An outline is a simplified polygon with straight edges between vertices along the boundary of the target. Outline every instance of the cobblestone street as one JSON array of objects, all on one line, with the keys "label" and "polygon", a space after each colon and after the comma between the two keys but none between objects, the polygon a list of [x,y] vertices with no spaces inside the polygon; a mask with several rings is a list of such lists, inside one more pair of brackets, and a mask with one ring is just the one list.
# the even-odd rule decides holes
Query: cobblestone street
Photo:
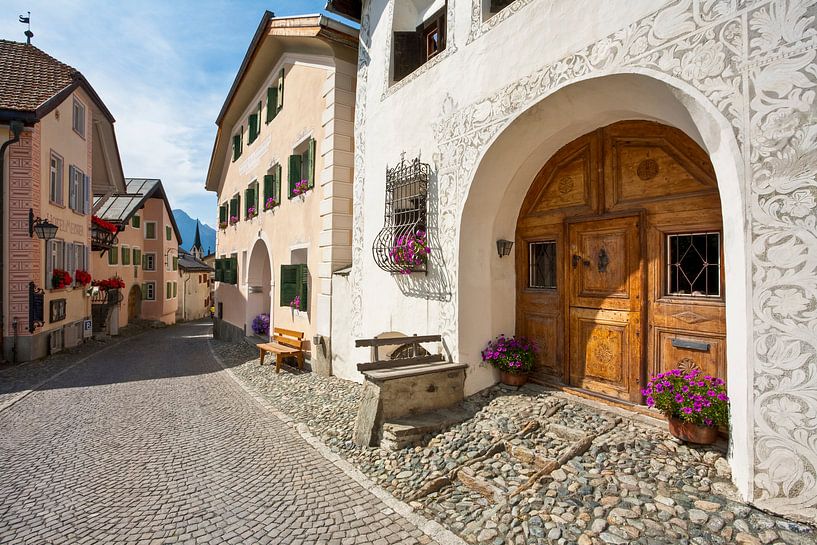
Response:
[{"label": "cobblestone street", "polygon": [[245,393],[215,362],[208,347],[210,324],[197,323],[148,332],[99,353],[60,374],[0,413],[0,544],[112,543],[137,544],[206,543],[211,544],[302,543],[352,544],[433,543],[432,539],[320,455],[302,437]]}]

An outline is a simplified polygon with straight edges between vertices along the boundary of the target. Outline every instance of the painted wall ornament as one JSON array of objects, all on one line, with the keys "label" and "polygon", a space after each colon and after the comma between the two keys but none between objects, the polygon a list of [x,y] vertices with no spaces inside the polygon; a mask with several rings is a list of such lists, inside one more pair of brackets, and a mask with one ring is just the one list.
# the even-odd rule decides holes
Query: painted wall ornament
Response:
[{"label": "painted wall ornament", "polygon": [[[693,87],[730,123],[741,151],[750,245],[751,296],[753,361],[745,364],[752,374],[754,427],[750,430],[754,446],[752,500],[762,507],[803,520],[817,521],[817,286],[817,113],[817,0],[672,0],[652,14],[461,107],[450,96],[443,101],[441,116],[434,133],[441,159],[438,172],[439,244],[451,278],[458,278],[458,247],[461,212],[478,163],[495,136],[510,125],[519,114],[562,87],[589,77],[620,73],[658,73],[665,80]],[[458,355],[457,282],[452,283],[452,298],[441,303],[439,321],[449,350]],[[486,23],[475,9],[481,0],[474,0],[469,41],[485,36],[489,30],[537,0],[519,0]],[[355,249],[362,238],[363,199],[355,201]],[[357,93],[365,95],[366,64],[361,64]],[[362,183],[361,170],[356,171],[356,200]],[[365,119],[365,104],[357,113]],[[355,166],[362,170],[362,159],[356,159]],[[361,28],[362,42],[368,29]],[[360,158],[365,148],[355,151]]]}]

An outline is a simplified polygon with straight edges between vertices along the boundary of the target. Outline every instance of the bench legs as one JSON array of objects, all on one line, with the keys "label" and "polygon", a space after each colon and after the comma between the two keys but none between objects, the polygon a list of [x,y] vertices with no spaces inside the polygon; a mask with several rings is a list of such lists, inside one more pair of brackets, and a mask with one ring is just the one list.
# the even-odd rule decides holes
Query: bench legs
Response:
[{"label": "bench legs", "polygon": [[259,352],[260,352],[259,361],[259,365],[263,365],[266,352],[262,349],[260,349]]},{"label": "bench legs", "polygon": [[279,353],[276,353],[276,373],[280,373],[280,368],[282,364],[283,360],[283,354]]},{"label": "bench legs", "polygon": [[304,357],[303,352],[299,352],[296,356],[297,360],[298,368],[300,370],[304,369],[303,368]]}]

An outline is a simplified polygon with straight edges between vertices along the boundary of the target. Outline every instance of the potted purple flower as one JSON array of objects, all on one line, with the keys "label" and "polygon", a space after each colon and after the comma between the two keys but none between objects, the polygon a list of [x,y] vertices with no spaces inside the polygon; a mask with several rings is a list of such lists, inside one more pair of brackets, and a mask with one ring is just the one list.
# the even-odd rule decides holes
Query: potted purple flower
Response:
[{"label": "potted purple flower", "polygon": [[304,194],[309,190],[309,185],[308,180],[304,179],[297,182],[296,183],[293,189],[293,196],[300,196],[303,198]]},{"label": "potted purple flower", "polygon": [[302,309],[301,308],[301,300],[300,295],[296,295],[290,302],[290,306],[293,311]]},{"label": "potted purple flower", "polygon": [[415,232],[399,236],[392,247],[389,252],[389,257],[400,269],[400,274],[409,274],[427,263],[427,259],[431,252],[427,239],[427,233],[421,229]]},{"label": "potted purple flower", "polygon": [[504,384],[514,386],[522,386],[527,382],[529,374],[533,370],[537,348],[533,342],[525,337],[519,336],[508,338],[504,334],[491,341],[482,353],[482,359],[500,371],[500,381]]},{"label": "potted purple flower", "polygon": [[238,223],[239,222],[239,218],[236,216],[230,216],[229,220],[229,224],[232,225],[234,225]]},{"label": "potted purple flower", "polygon": [[256,207],[252,206],[248,207],[246,212],[247,216],[247,219],[251,219],[257,216],[258,213]]},{"label": "potted purple flower", "polygon": [[270,198],[267,198],[264,205],[264,209],[265,211],[272,210],[277,204],[276,200],[272,197],[268,197]]},{"label": "potted purple flower", "polygon": [[672,435],[684,441],[700,444],[712,444],[717,438],[717,427],[727,424],[729,412],[728,400],[723,379],[707,375],[696,369],[685,372],[678,368],[653,376],[641,393],[645,396],[647,405],[661,411],[669,420],[669,430]]},{"label": "potted purple flower", "polygon": [[270,318],[269,314],[263,313],[255,317],[252,323],[252,331],[258,335],[269,335],[270,327]]},{"label": "potted purple flower", "polygon": [[226,229],[228,226],[228,221],[220,221],[218,225],[220,230],[221,229],[223,230]]}]

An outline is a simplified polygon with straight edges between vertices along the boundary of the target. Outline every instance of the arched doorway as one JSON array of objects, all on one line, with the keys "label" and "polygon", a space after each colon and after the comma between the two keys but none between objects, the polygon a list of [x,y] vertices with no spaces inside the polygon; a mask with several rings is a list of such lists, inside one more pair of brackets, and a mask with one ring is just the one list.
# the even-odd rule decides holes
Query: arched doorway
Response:
[{"label": "arched doorway", "polygon": [[557,151],[537,173],[523,201],[516,227],[516,332],[534,339],[542,347],[534,378],[540,381],[557,381],[624,401],[641,402],[640,389],[647,375],[675,368],[696,368],[720,377],[726,377],[725,288],[724,284],[721,206],[716,178],[707,153],[681,130],[654,122],[641,120],[617,122],[579,137]]},{"label": "arched doorway", "polygon": [[138,319],[141,314],[141,309],[142,293],[139,285],[133,285],[129,291],[127,307],[127,312],[128,324]]},{"label": "arched doorway", "polygon": [[247,278],[248,286],[246,313],[247,334],[254,334],[264,337],[269,333],[260,333],[252,329],[255,318],[264,313],[271,317],[267,322],[272,328],[271,299],[272,282],[270,258],[267,245],[262,239],[258,239],[254,244],[250,253]]}]

